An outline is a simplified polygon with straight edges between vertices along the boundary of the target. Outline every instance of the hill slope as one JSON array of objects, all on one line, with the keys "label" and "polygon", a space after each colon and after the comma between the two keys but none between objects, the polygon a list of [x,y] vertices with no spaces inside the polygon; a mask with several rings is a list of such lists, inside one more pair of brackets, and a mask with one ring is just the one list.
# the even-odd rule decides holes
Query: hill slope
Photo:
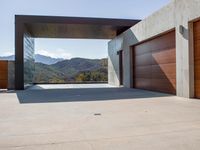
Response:
[{"label": "hill slope", "polygon": [[35,68],[35,75],[34,82],[37,83],[65,83],[71,81],[107,81],[107,59],[91,59],[77,58],[73,58],[73,59],[61,61],[56,63],[57,64],[48,65],[40,63],[36,63]]},{"label": "hill slope", "polygon": [[96,59],[92,59],[76,58],[72,58],[74,59],[66,60],[62,61],[52,65],[52,67],[53,67],[58,70],[63,72],[64,73],[68,75],[68,77],[72,77],[73,76],[79,72],[84,71],[89,71],[97,69],[99,69],[101,66],[100,61],[102,60]]},{"label": "hill slope", "polygon": [[44,64],[40,63],[36,63],[35,65],[35,69],[34,82],[37,83],[61,83],[65,82],[65,74],[64,74],[61,72],[55,69],[49,65]]},{"label": "hill slope", "polygon": [[61,58],[54,58],[42,55],[38,54],[35,55],[35,60],[36,62],[45,64],[49,65],[54,64],[58,62],[65,60]]}]

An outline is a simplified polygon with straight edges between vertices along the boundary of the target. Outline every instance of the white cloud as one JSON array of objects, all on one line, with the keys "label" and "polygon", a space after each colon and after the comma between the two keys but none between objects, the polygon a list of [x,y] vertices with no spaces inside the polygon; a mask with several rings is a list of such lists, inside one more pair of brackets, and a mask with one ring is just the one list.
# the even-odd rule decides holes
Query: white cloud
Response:
[{"label": "white cloud", "polygon": [[52,52],[53,51],[50,52],[46,50],[37,50],[36,53],[39,54],[47,56],[54,58],[59,58],[68,59],[72,58],[72,57],[71,53],[66,52],[66,50],[62,49],[58,49],[56,50]]}]

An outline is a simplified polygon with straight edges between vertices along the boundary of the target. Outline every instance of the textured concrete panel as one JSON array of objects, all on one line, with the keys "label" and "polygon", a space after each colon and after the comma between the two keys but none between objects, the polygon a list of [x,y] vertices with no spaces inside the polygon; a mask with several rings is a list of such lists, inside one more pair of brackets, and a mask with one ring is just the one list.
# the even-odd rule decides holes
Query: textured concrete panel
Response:
[{"label": "textured concrete panel", "polygon": [[108,81],[110,85],[114,85],[118,86],[120,85],[119,80],[119,56],[117,55],[116,42],[114,41],[110,41],[108,45]]}]

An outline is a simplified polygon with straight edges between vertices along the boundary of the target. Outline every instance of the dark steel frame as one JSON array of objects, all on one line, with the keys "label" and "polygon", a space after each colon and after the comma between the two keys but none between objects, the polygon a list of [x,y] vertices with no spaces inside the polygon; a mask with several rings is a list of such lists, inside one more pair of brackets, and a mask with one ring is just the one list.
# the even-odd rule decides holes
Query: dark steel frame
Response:
[{"label": "dark steel frame", "polygon": [[[113,38],[118,35],[122,33],[128,29],[132,26],[138,23],[140,20],[118,19],[96,18],[90,18],[70,17],[48,16],[36,16],[20,15],[16,15],[15,18],[15,89],[18,90],[23,90],[24,88],[24,39],[24,34],[27,30],[31,35],[33,37],[41,37],[50,38],[54,37],[59,38],[81,38],[102,39],[108,39]],[[77,29],[83,26],[83,27],[87,26],[92,28],[88,31],[94,34],[88,35],[87,35],[83,28],[80,34],[82,36],[76,36],[76,34],[72,33],[71,33],[70,37],[67,36],[67,32],[64,36],[59,35],[63,34],[64,28],[60,30],[58,30],[61,25],[62,27],[69,26],[77,26]],[[51,34],[51,37],[48,33],[49,33],[48,28],[50,27],[53,26],[53,30],[55,27],[55,33]],[[101,29],[100,32],[104,33],[100,36],[97,34],[95,34],[95,28],[100,29]],[[108,32],[112,32],[112,34],[106,33]],[[116,34],[113,34],[113,30],[114,32]],[[45,27],[45,31],[44,33],[44,29]]]}]

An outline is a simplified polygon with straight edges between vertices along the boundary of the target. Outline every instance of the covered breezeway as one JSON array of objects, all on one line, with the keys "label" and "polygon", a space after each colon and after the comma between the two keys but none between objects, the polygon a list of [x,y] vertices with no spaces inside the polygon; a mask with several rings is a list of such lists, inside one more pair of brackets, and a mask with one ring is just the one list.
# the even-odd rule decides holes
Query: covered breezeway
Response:
[{"label": "covered breezeway", "polygon": [[34,42],[34,38],[69,38],[78,39],[76,38],[83,39],[112,39],[119,35],[132,26],[139,22],[140,20],[117,19],[95,18],[66,17],[52,16],[36,16],[20,15],[16,15],[15,18],[15,80],[15,90],[22,90],[29,86],[33,84],[34,64],[34,47],[35,43]]}]

